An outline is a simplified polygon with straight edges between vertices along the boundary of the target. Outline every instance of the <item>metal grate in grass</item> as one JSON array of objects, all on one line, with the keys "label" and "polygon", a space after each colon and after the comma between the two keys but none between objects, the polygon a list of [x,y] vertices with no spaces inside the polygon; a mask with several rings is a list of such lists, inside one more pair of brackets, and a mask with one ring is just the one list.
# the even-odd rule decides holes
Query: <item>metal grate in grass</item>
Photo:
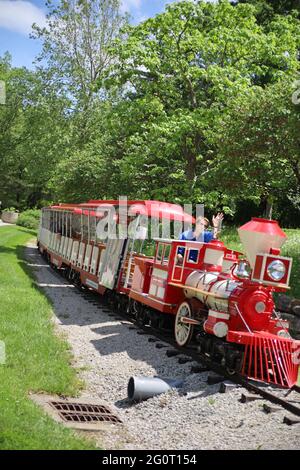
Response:
[{"label": "metal grate in grass", "polygon": [[63,401],[50,401],[49,404],[52,408],[54,408],[64,422],[83,423],[91,423],[104,422],[113,424],[122,423],[122,422],[118,416],[112,413],[110,409],[104,405],[100,405],[80,403],[71,402]]}]

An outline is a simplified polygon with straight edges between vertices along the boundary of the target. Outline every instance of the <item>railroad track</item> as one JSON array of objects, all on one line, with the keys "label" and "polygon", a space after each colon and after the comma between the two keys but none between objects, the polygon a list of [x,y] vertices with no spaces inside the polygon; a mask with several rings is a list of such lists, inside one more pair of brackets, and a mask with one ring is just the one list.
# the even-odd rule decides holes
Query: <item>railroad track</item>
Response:
[{"label": "railroad track", "polygon": [[[274,388],[274,393],[270,390],[271,386],[264,384],[256,383],[238,374],[231,375],[221,366],[212,361],[204,354],[198,351],[197,344],[192,344],[186,347],[179,347],[173,338],[169,329],[163,332],[152,327],[138,324],[135,319],[122,311],[117,310],[104,299],[95,292],[86,287],[75,285],[78,293],[84,296],[87,301],[101,307],[104,312],[109,314],[135,330],[140,334],[149,335],[149,342],[155,342],[157,348],[166,350],[166,355],[169,357],[179,356],[178,360],[179,364],[195,361],[198,365],[197,367],[193,366],[190,372],[196,372],[201,373],[209,371],[214,372],[216,376],[208,376],[208,385],[213,385],[220,382],[220,392],[225,393],[231,388],[241,386],[253,395],[241,394],[240,401],[244,404],[258,400],[265,400],[277,406],[275,408],[263,403],[263,408],[266,413],[275,412],[283,408],[292,415],[300,418],[300,386],[295,386],[290,390]],[[300,424],[300,420],[291,417],[285,416],[283,422],[288,425]],[[63,272],[61,269],[53,268],[61,279]],[[292,400],[288,398],[293,391],[297,394],[297,398]],[[169,345],[172,349],[168,349]]]}]

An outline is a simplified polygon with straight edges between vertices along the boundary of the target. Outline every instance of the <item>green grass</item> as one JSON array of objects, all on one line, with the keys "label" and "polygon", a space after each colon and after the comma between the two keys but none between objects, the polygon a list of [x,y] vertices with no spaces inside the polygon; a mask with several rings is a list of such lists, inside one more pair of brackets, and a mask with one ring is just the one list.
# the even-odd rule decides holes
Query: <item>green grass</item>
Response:
[{"label": "green grass", "polygon": [[50,303],[34,284],[27,265],[23,260],[24,244],[33,237],[34,232],[18,227],[0,227],[0,340],[5,342],[6,356],[6,362],[0,366],[0,449],[90,449],[94,446],[89,442],[76,436],[74,432],[56,423],[28,398],[29,391],[71,395],[77,395],[80,387],[76,372],[70,365],[71,357],[68,345],[64,340],[55,336],[51,319],[52,311]]},{"label": "green grass", "polygon": [[290,283],[291,287],[291,294],[296,298],[300,299],[300,230],[292,229],[288,229],[284,231],[288,235],[288,239],[284,246],[283,245],[282,253],[284,256],[293,257],[293,263]]},{"label": "green grass", "polygon": [[[288,238],[285,244],[283,245],[281,254],[284,256],[293,257],[293,263],[290,283],[291,291],[287,294],[300,299],[300,229],[284,229],[284,231],[287,235]],[[225,244],[229,248],[237,250],[243,252],[243,249],[239,239],[238,233],[236,228],[226,228],[222,233],[221,239]]]}]

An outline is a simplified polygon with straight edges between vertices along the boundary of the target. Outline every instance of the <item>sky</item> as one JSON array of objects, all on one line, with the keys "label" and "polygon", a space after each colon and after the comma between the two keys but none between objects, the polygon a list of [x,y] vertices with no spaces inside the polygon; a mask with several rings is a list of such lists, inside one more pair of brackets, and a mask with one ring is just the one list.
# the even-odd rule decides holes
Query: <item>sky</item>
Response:
[{"label": "sky", "polygon": [[[0,57],[7,51],[12,55],[12,62],[13,66],[25,66],[29,68],[33,68],[33,61],[35,57],[41,49],[41,42],[29,38],[32,23],[36,23],[40,26],[45,25],[45,15],[47,11],[45,4],[45,0],[0,0]],[[122,0],[123,4],[122,8],[131,14],[134,24],[163,11],[166,4],[171,3],[177,0]]]}]

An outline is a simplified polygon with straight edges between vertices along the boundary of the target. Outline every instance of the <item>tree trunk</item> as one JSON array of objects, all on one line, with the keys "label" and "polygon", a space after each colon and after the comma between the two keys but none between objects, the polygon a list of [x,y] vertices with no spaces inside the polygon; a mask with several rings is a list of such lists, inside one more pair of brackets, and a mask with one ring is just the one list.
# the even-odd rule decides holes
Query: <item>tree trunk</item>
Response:
[{"label": "tree trunk", "polygon": [[264,216],[265,218],[270,220],[272,219],[273,209],[273,198],[269,196],[265,196],[264,199],[264,203],[265,207],[264,212]]},{"label": "tree trunk", "polygon": [[185,171],[187,179],[189,182],[193,182],[195,178],[196,174],[196,157],[192,150],[190,149],[185,145],[184,152],[184,154],[186,162],[186,171]]}]

